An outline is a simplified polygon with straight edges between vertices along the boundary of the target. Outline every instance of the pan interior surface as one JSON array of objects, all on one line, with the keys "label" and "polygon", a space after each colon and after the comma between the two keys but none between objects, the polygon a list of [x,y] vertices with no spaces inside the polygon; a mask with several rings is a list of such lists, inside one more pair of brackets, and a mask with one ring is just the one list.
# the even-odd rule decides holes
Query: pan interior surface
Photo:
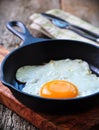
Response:
[{"label": "pan interior surface", "polygon": [[69,41],[63,40],[53,40],[51,41],[44,41],[40,43],[31,44],[23,47],[16,50],[11,54],[8,56],[5,62],[3,67],[4,79],[6,82],[14,86],[16,89],[21,90],[24,86],[24,84],[22,84],[16,81],[15,76],[16,70],[20,67],[26,65],[41,65],[50,61],[51,60],[57,60],[69,58],[72,59],[81,59],[86,61],[89,65],[92,72],[99,76],[99,61],[98,63],[99,57],[99,48],[94,46],[89,45],[91,44],[87,44],[80,42]]}]

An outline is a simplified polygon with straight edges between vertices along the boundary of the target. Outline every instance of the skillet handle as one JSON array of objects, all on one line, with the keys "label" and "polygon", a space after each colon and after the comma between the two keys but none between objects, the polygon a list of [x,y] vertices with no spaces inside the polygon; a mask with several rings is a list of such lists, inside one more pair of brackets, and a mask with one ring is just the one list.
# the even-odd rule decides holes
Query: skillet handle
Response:
[{"label": "skillet handle", "polygon": [[[9,31],[10,31],[21,39],[23,40],[23,44],[21,45],[24,45],[37,42],[42,41],[48,40],[46,39],[40,38],[36,38],[32,36],[26,27],[22,22],[18,21],[11,21],[6,24],[6,25]],[[19,31],[16,29],[14,28],[17,27],[20,29],[22,30],[20,31]]]}]

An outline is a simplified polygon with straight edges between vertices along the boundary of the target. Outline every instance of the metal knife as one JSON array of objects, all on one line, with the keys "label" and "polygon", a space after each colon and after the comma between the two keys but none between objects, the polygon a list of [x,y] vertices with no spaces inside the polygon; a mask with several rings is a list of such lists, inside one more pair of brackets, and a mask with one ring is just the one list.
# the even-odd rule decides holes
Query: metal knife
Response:
[{"label": "metal knife", "polygon": [[68,29],[73,31],[79,35],[86,38],[96,42],[99,42],[99,34],[97,34],[86,29],[80,27],[72,24],[65,20],[51,14],[43,13],[40,14],[48,19],[56,26],[63,29]]}]

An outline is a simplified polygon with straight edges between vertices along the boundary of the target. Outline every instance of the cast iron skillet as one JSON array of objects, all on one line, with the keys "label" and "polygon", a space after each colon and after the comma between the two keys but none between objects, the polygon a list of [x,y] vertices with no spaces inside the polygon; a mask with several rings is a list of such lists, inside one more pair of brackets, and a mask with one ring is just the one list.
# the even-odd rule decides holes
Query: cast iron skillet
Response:
[{"label": "cast iron skillet", "polygon": [[[23,40],[23,45],[16,49],[6,56],[2,63],[1,69],[2,71],[2,83],[8,87],[13,93],[18,100],[27,106],[37,111],[52,113],[64,113],[75,112],[79,111],[86,110],[97,104],[99,99],[99,92],[96,93],[85,97],[81,97],[73,99],[48,99],[36,96],[33,96],[26,93],[22,92],[22,88],[24,87],[24,84],[21,84],[16,81],[15,76],[16,70],[20,67],[26,65],[38,65],[49,62],[51,60],[56,60],[68,58],[73,59],[80,59],[84,60],[88,62],[93,73],[95,73],[98,77],[99,75],[99,46],[97,45],[93,45],[91,44],[78,41],[68,40],[51,40],[47,39],[35,38],[31,35],[23,23],[17,21],[7,22],[7,27],[12,33],[16,35]],[[15,26],[19,27],[22,31],[19,31],[14,28]]]}]

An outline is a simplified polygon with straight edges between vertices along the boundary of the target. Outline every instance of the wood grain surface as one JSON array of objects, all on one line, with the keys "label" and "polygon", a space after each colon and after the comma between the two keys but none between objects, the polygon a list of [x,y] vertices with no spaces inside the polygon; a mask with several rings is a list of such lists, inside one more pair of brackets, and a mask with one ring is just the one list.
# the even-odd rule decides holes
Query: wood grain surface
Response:
[{"label": "wood grain surface", "polygon": [[61,5],[63,10],[72,13],[70,14],[74,14],[74,15],[79,17],[88,22],[99,27],[99,0],[90,0],[92,1],[88,0],[74,0],[76,1],[72,0],[62,0]]},{"label": "wood grain surface", "polygon": [[[87,130],[97,127],[98,130],[99,126],[99,106],[97,106],[93,108],[88,111],[82,113],[67,115],[51,115],[42,113],[38,113],[33,110],[30,109],[25,106],[17,100],[9,89],[0,82],[0,103],[4,104],[6,106],[10,109],[12,110],[35,126],[41,130],[82,130],[86,129]],[[1,62],[6,54],[8,54],[8,51],[4,48],[1,45],[0,47],[0,62]]]}]

